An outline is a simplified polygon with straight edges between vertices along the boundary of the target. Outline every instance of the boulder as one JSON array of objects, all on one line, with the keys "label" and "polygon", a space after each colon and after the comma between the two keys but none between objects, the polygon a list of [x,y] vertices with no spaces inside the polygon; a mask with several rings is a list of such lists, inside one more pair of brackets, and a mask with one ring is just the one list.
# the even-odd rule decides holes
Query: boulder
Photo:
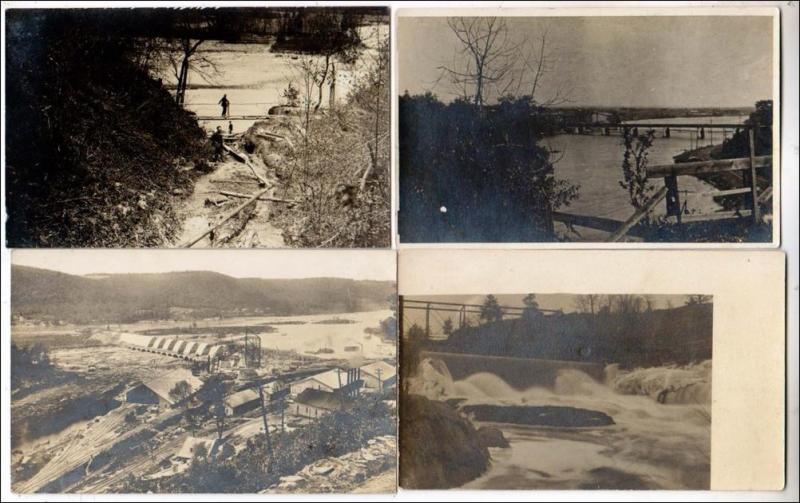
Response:
[{"label": "boulder", "polygon": [[279,115],[300,116],[302,111],[302,107],[296,107],[284,105],[277,105],[269,108],[268,111],[268,115]]},{"label": "boulder", "polygon": [[406,489],[443,489],[460,486],[478,477],[485,472],[489,465],[490,457],[488,449],[481,443],[479,433],[469,421],[446,403],[428,399],[420,395],[405,395],[401,406],[404,419],[401,425],[401,436],[405,441],[401,443],[400,464],[400,486]]},{"label": "boulder", "polygon": [[480,444],[487,448],[495,447],[498,448],[507,448],[511,446],[508,441],[504,436],[504,434],[498,428],[486,426],[482,426],[477,430]]}]

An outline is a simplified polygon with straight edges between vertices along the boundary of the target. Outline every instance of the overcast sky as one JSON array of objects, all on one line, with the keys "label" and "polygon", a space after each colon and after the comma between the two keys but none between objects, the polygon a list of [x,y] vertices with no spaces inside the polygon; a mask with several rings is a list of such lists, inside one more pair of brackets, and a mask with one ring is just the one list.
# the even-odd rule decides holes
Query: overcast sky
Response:
[{"label": "overcast sky", "polygon": [[[509,39],[537,39],[546,26],[548,31],[547,45],[560,57],[556,69],[542,84],[540,98],[548,98],[557,87],[571,87],[571,105],[657,107],[752,107],[756,100],[772,98],[772,18],[767,16],[649,16],[645,17],[508,17]],[[452,64],[460,43],[447,25],[447,18],[437,17],[412,18],[399,16],[397,30],[398,91],[416,94],[431,91],[447,102],[454,97],[449,83],[444,78],[437,82],[442,73],[439,67]]]},{"label": "overcast sky", "polygon": [[105,273],[153,273],[183,271],[212,271],[235,277],[282,278],[336,277],[362,280],[396,280],[395,253],[390,250],[211,250],[93,250],[31,250],[12,250],[12,264],[43,268],[78,275]]}]

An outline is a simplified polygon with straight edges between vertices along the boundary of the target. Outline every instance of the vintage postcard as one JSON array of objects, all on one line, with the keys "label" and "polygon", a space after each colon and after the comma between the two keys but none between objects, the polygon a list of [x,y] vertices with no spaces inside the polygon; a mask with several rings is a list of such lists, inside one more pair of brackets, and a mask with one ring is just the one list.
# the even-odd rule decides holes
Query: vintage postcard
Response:
[{"label": "vintage postcard", "polygon": [[286,252],[252,251],[245,262],[235,257],[236,251],[151,251],[30,250],[13,252],[11,271],[11,439],[11,488],[14,493],[374,493],[395,491],[397,458],[395,253],[388,251]]},{"label": "vintage postcard", "polygon": [[[403,353],[404,372],[403,433],[410,445],[403,452],[403,480],[406,487],[432,488],[453,487],[488,489],[709,489],[710,473],[712,337],[713,297],[705,295],[665,295],[540,294],[403,296],[400,303],[404,326]],[[424,462],[440,447],[432,441],[438,437],[446,446],[449,462],[434,470]]]},{"label": "vintage postcard", "polygon": [[784,266],[782,253],[652,252],[403,250],[400,254],[399,313],[401,339],[400,428],[400,486],[407,489],[659,489],[663,490],[780,489],[783,485],[783,430]]},{"label": "vintage postcard", "polygon": [[637,7],[626,9],[539,9],[398,10],[396,76],[398,98],[399,242],[404,244],[443,243],[595,243],[723,244],[778,244],[779,19],[776,8],[660,9]]},{"label": "vintage postcard", "polygon": [[390,24],[388,7],[164,8],[5,8],[5,89],[7,246],[12,247],[202,247],[387,248],[391,246],[390,103]]}]

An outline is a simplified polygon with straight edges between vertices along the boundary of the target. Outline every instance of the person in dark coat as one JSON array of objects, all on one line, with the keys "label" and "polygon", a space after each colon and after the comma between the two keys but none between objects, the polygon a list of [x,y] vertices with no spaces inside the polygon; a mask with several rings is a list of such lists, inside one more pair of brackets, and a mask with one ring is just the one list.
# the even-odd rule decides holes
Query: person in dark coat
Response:
[{"label": "person in dark coat", "polygon": [[233,133],[233,125],[231,121],[229,121],[228,126],[228,131],[229,135],[232,135]]},{"label": "person in dark coat", "polygon": [[225,93],[218,103],[221,105],[222,109],[222,117],[227,117],[229,108],[230,102],[228,99],[226,94]]},{"label": "person in dark coat", "polygon": [[215,131],[211,137],[211,142],[214,149],[214,152],[212,160],[216,162],[222,160],[223,156],[223,142],[222,129],[218,125]]}]

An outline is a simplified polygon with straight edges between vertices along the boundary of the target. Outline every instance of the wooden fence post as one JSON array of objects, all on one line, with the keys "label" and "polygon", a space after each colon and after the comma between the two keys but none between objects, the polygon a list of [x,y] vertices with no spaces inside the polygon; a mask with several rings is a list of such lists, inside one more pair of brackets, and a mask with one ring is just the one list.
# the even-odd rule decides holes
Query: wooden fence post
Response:
[{"label": "wooden fence post", "polygon": [[426,307],[426,314],[425,329],[425,333],[426,339],[430,339],[430,318],[431,304],[427,302]]},{"label": "wooden fence post", "polygon": [[666,211],[668,216],[675,216],[678,224],[681,224],[681,213],[680,198],[677,181],[677,176],[668,176],[663,179],[667,188],[666,203]]},{"label": "wooden fence post", "polygon": [[750,176],[751,190],[752,214],[754,223],[757,224],[761,222],[760,211],[758,196],[758,192],[757,177],[755,159],[755,128],[757,125],[748,128],[749,152],[749,160]]}]

